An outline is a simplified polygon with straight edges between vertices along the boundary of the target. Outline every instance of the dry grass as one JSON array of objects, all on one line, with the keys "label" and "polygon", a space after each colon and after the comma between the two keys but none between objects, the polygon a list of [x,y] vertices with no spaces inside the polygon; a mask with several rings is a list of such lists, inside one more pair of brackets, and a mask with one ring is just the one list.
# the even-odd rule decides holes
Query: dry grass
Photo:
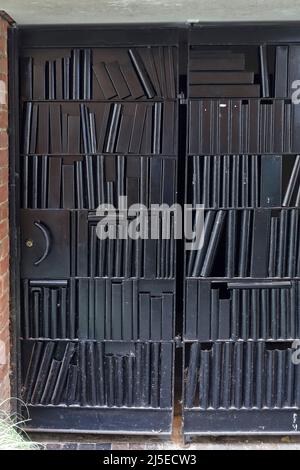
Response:
[{"label": "dry grass", "polygon": [[21,426],[29,419],[27,418],[21,417],[14,413],[10,413],[6,410],[8,407],[9,401],[0,402],[0,450],[40,450],[40,445],[29,440],[28,436],[21,430]]}]

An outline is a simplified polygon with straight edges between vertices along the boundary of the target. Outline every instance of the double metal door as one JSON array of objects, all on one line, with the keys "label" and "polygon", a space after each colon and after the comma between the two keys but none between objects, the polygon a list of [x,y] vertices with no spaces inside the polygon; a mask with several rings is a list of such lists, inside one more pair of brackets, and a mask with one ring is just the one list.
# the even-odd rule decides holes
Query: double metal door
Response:
[{"label": "double metal door", "polygon": [[[70,30],[67,34],[52,30],[24,30],[20,52],[22,131],[20,155],[21,185],[20,197],[21,215],[21,396],[29,408],[32,429],[152,434],[170,434],[172,430],[175,377],[181,376],[183,385],[183,433],[186,437],[203,434],[250,433],[297,433],[300,402],[300,367],[295,360],[295,340],[300,336],[299,166],[299,107],[292,101],[293,81],[297,79],[300,49],[295,42],[298,33],[280,26],[232,27],[121,29]],[[127,196],[127,205],[142,204],[146,212],[154,204],[188,203],[195,220],[197,204],[204,210],[204,241],[197,250],[185,251],[185,241],[175,240],[175,221],[171,218],[170,239],[123,239],[118,231],[115,238],[99,239],[96,229],[103,216],[96,210],[100,204],[108,216],[121,215],[128,224],[131,219],[123,214],[119,196]],[[180,374],[174,374],[176,345],[184,354],[175,362]],[[158,217],[159,231],[161,235],[163,219]]]}]

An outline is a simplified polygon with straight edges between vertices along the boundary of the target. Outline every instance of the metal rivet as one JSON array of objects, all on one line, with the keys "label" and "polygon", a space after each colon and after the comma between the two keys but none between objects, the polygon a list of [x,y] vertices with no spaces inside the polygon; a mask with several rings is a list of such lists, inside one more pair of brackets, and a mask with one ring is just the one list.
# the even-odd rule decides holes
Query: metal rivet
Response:
[{"label": "metal rivet", "polygon": [[29,240],[26,240],[26,245],[29,249],[30,248],[33,246],[33,241],[31,239],[27,239]]}]

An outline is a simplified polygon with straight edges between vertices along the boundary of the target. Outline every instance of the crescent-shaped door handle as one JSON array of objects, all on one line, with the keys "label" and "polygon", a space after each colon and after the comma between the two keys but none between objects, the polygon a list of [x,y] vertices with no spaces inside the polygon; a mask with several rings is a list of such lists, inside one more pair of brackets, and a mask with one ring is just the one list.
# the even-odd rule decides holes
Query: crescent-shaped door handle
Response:
[{"label": "crescent-shaped door handle", "polygon": [[44,261],[47,257],[50,251],[51,245],[51,238],[49,230],[44,224],[38,221],[35,221],[34,224],[42,233],[44,237],[45,241],[45,249],[42,255],[38,260],[34,262],[34,265],[37,266]]}]

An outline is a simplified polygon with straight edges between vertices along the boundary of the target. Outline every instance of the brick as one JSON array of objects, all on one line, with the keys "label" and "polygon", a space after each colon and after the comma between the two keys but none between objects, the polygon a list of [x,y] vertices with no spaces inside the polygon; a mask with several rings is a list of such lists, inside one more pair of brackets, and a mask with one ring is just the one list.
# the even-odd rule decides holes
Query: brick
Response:
[{"label": "brick", "polygon": [[146,446],[144,443],[130,443],[129,446],[129,450],[145,450]]},{"label": "brick", "polygon": [[[1,293],[0,298],[0,318],[4,314],[8,307],[9,301],[8,303],[9,297],[9,295],[7,298],[7,290],[3,290]],[[1,276],[0,281],[1,289],[2,291],[3,281],[3,277],[5,276]],[[0,332],[1,330],[1,324],[0,326]],[[6,284],[6,283],[7,282],[3,283]],[[7,319],[8,321],[8,318]]]},{"label": "brick", "polygon": [[[8,220],[6,219],[4,219],[0,221],[0,240],[1,242],[4,241],[5,237],[9,236],[8,235]],[[0,195],[1,193],[1,186],[0,188]]]},{"label": "brick", "polygon": [[0,243],[0,259],[4,259],[5,257],[9,252],[9,241],[8,236],[6,239],[1,242]]},{"label": "brick", "polygon": [[1,324],[3,325],[7,323],[8,321],[8,314],[9,300],[9,296],[7,291],[1,293],[0,302],[0,332],[1,330]]},{"label": "brick", "polygon": [[9,272],[9,253],[7,253],[6,256],[2,257],[4,258],[0,260],[0,273],[5,273],[5,274]]},{"label": "brick", "polygon": [[[1,232],[0,238],[0,242],[2,241],[4,237],[8,235],[9,232],[8,227],[8,217],[4,217],[0,219],[0,234]],[[1,212],[6,213],[8,212],[8,207],[6,211],[4,209],[5,209],[4,205],[7,204],[8,201],[6,199],[4,202],[3,200],[3,210],[0,210]],[[0,189],[1,191],[1,186]]]},{"label": "brick", "polygon": [[[1,202],[0,200],[0,210],[5,209],[3,208],[8,208],[9,204],[8,205],[8,201],[3,201]],[[4,168],[6,167],[4,166],[1,167],[1,164],[0,167],[0,168]]]},{"label": "brick", "polygon": [[7,166],[8,164],[8,150],[6,149],[0,149],[0,167]]},{"label": "brick", "polygon": [[76,443],[72,443],[68,442],[63,444],[62,450],[77,450],[78,446],[78,444]]},{"label": "brick", "polygon": [[[8,237],[9,230],[8,219],[4,219],[0,220],[0,241],[2,241],[7,235]],[[0,178],[1,176],[1,169],[0,171]],[[0,274],[1,276],[1,272]]]},{"label": "brick", "polygon": [[4,312],[0,313],[0,321],[1,319],[0,326],[0,340],[3,341],[7,341],[9,337],[9,321],[8,312],[7,310]]},{"label": "brick", "polygon": [[[0,221],[1,221],[8,218],[9,212],[8,205],[8,201],[7,201],[0,203]],[[0,271],[1,273],[1,269]]]},{"label": "brick", "polygon": [[8,21],[5,20],[7,19],[0,18],[0,34],[4,34],[7,33],[8,25],[9,27]]},{"label": "brick", "polygon": [[[8,308],[6,306],[6,309],[1,312],[0,313],[0,331],[3,337],[5,337],[5,330],[8,329],[9,329],[9,322],[8,318],[9,312]],[[3,338],[0,339],[3,341]]]},{"label": "brick", "polygon": [[5,258],[5,257],[9,252],[9,240],[8,236],[5,236],[0,242],[0,260]]},{"label": "brick", "polygon": [[2,185],[6,185],[8,187],[9,170],[8,167],[4,167],[0,168],[0,186]]},{"label": "brick", "polygon": [[9,365],[7,364],[1,365],[0,363],[0,381],[7,379],[9,372]]},{"label": "brick", "polygon": [[8,341],[9,339],[9,331],[8,309],[5,309],[7,310],[0,313],[0,324],[1,330],[0,337],[1,341]]},{"label": "brick", "polygon": [[[10,384],[9,383],[9,378],[7,375],[6,380],[0,382],[0,397],[3,397],[3,400],[9,397]],[[1,408],[2,410],[2,405]]]},{"label": "brick", "polygon": [[[1,186],[0,187],[0,202],[4,202],[8,200],[8,189],[7,185],[3,185]],[[1,235],[0,238],[1,240]]]},{"label": "brick", "polygon": [[8,414],[10,411],[11,405],[11,401],[9,400],[10,396],[10,385],[9,378],[7,377],[1,382],[0,383],[0,396],[1,408],[2,410],[7,412]]},{"label": "brick", "polygon": [[7,308],[9,305],[9,291],[5,291],[7,292],[3,292],[2,296],[0,298],[0,312],[4,312],[9,313],[7,312],[8,308]]},{"label": "brick", "polygon": [[0,306],[0,332],[3,332],[4,328],[9,322],[8,308],[9,304],[8,299],[9,301],[9,294],[6,298],[7,292],[5,292],[0,296],[0,300],[2,297],[2,302]]},{"label": "brick", "polygon": [[[2,277],[3,283],[3,292],[6,293],[9,289],[10,274],[9,269],[6,269],[3,273]],[[8,265],[9,267],[9,256],[7,256],[7,262],[6,266]]]},{"label": "brick", "polygon": [[46,446],[46,450],[61,450],[63,446],[63,444],[61,443],[47,443]]},{"label": "brick", "polygon": [[[6,84],[7,78],[4,80],[0,80],[0,103],[2,106],[6,106],[7,104],[7,86]],[[7,75],[7,69],[5,69],[5,64],[2,63],[2,59],[0,56],[0,64],[2,64],[2,68],[0,69],[0,73],[2,70],[2,72],[6,77]]]},{"label": "brick", "polygon": [[155,443],[157,444],[151,443],[153,444],[146,444],[145,447],[146,450],[157,450],[161,449],[161,444]]},{"label": "brick", "polygon": [[93,443],[79,443],[78,446],[78,450],[95,450],[95,444]]},{"label": "brick", "polygon": [[9,373],[8,373],[4,380],[0,382],[1,387],[2,385],[2,390],[6,390],[6,391],[8,390],[10,386],[9,379]]},{"label": "brick", "polygon": [[0,50],[1,52],[4,56],[7,55],[7,36],[5,33],[5,32],[0,34]]},{"label": "brick", "polygon": [[7,129],[8,127],[8,115],[7,111],[4,106],[1,106],[0,113],[0,129]]},{"label": "brick", "polygon": [[8,149],[8,136],[7,132],[3,131],[0,131],[0,149]]},{"label": "brick", "polygon": [[96,443],[96,450],[111,450],[112,448],[112,444],[110,443]]},{"label": "brick", "polygon": [[[8,245],[8,237],[4,237],[0,242],[0,261],[4,260],[9,254]],[[3,272],[0,272],[0,278],[2,278]]]},{"label": "brick", "polygon": [[7,33],[7,26],[6,28],[5,23],[1,22],[0,27],[0,37],[6,39],[7,39],[8,34]]},{"label": "brick", "polygon": [[0,365],[4,365],[8,363],[7,358],[8,360],[7,353],[8,355],[7,341],[1,340],[0,343]]},{"label": "brick", "polygon": [[[0,341],[0,403],[10,396],[9,364],[10,356],[9,319],[9,242],[8,205],[8,181],[9,177],[8,162],[8,135],[7,131],[8,125],[7,92],[7,76],[8,72],[7,51],[7,22],[0,18]],[[4,353],[6,358],[1,357]],[[6,405],[9,407],[9,400]],[[3,366],[2,362],[6,362]]]},{"label": "brick", "polygon": [[7,42],[7,31],[8,25],[7,21],[0,18],[0,339],[5,348],[5,355],[6,365],[0,365],[0,403],[10,396],[10,346],[9,325],[10,314],[9,305],[10,301],[9,288],[9,226],[8,217],[9,213],[8,198],[8,182],[9,178],[8,159],[8,115],[7,100],[8,77]]},{"label": "brick", "polygon": [[[3,409],[3,401],[8,398],[9,398],[10,394],[10,389],[9,376],[8,376],[4,378],[6,379],[0,382],[0,396],[2,399],[1,405],[1,409]],[[9,401],[7,404],[9,405]],[[7,410],[8,412],[8,409]]]},{"label": "brick", "polygon": [[123,442],[112,442],[112,450],[129,450],[129,443]]},{"label": "brick", "polygon": [[0,402],[6,398],[8,398],[7,393],[9,389],[9,376],[8,376],[6,368],[3,367],[4,376],[0,382],[1,387],[0,394]]},{"label": "brick", "polygon": [[[7,81],[7,75],[0,70],[0,82],[1,80],[4,84],[5,88],[7,88],[7,86],[5,85]],[[0,109],[2,109],[2,108],[7,110],[7,103],[5,104],[1,104]],[[7,90],[6,91],[7,93]]]},{"label": "brick", "polygon": [[9,363],[10,359],[9,354],[9,344],[3,340],[2,344],[0,340],[0,381],[6,379],[9,375],[10,367]]},{"label": "brick", "polygon": [[10,344],[7,342],[3,342],[4,345],[2,349],[2,356],[0,362],[0,367],[2,367],[2,379],[5,379],[8,375],[8,379],[9,379],[10,371],[10,353],[9,355],[10,349]]},{"label": "brick", "polygon": [[7,375],[9,371],[9,366],[8,359],[9,359],[4,346],[2,347],[0,342],[0,381],[1,379],[3,380]]},{"label": "brick", "polygon": [[0,364],[0,381],[6,378],[7,378],[7,377],[9,373],[9,369],[8,358],[6,360],[6,364]]},{"label": "brick", "polygon": [[6,75],[8,74],[8,62],[6,57],[2,55],[0,58],[0,73],[2,73]]},{"label": "brick", "polygon": [[[0,297],[0,319],[3,318],[2,322],[0,322],[0,333],[1,333],[5,324],[5,322],[9,323],[9,317],[8,315],[6,319],[5,316],[7,313],[9,302],[9,296],[7,292],[3,292],[1,296]],[[1,284],[2,282],[3,277],[1,275]]]}]

